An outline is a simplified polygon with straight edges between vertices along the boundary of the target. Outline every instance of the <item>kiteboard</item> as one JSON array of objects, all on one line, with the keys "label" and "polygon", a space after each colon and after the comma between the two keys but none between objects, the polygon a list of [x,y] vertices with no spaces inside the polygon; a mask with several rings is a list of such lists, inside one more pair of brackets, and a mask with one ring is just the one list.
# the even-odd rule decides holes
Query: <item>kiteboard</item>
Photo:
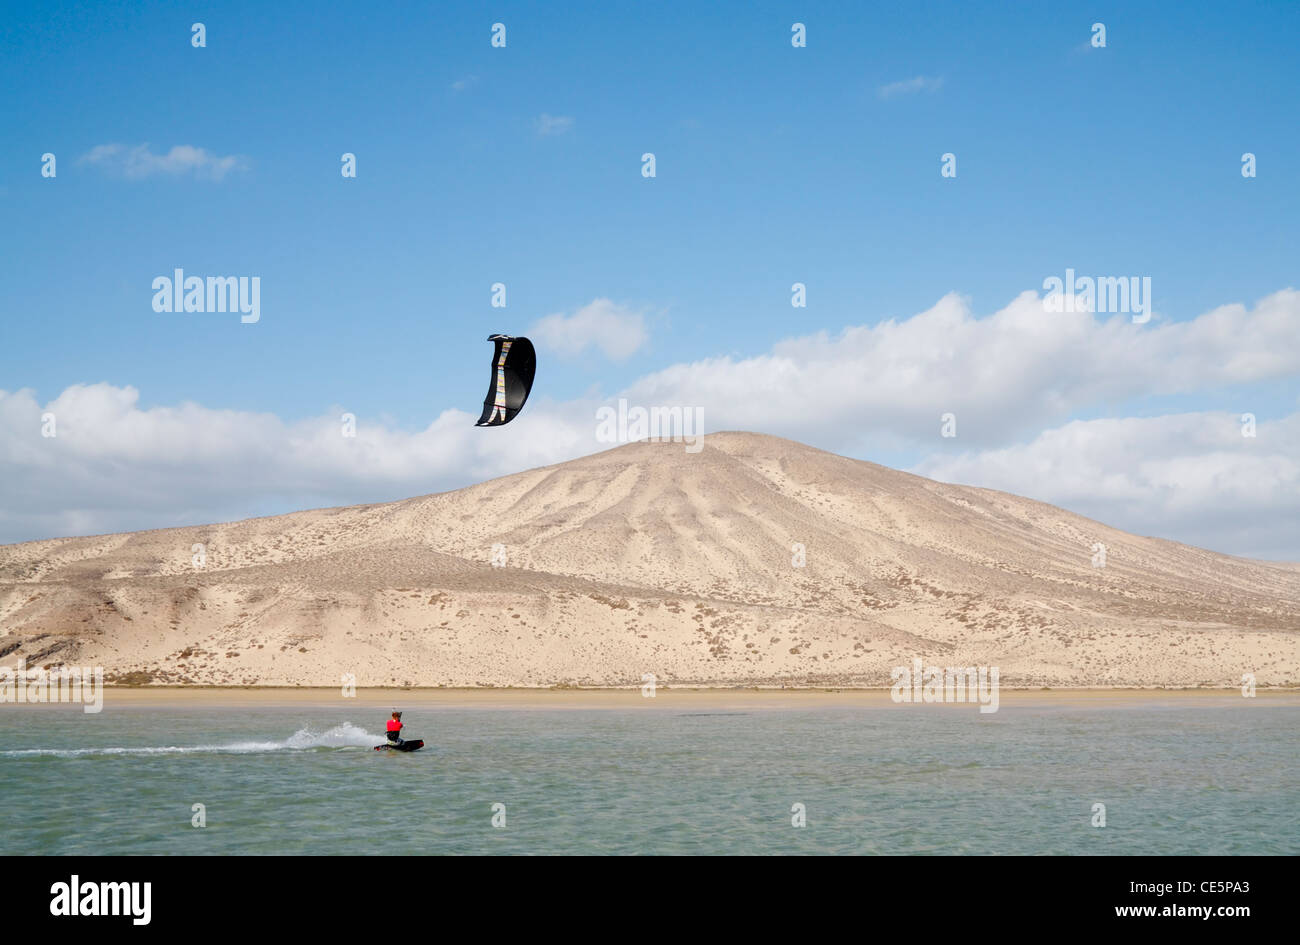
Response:
[{"label": "kiteboard", "polygon": [[424,744],[423,740],[414,739],[416,740],[407,740],[399,744],[389,743],[374,746],[374,751],[395,751],[410,752],[419,750],[423,748]]}]

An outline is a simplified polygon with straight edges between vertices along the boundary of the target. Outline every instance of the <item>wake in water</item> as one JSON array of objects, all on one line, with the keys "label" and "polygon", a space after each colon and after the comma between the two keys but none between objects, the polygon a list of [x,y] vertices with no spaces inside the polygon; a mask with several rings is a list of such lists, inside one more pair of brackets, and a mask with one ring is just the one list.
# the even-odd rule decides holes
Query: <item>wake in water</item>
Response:
[{"label": "wake in water", "polygon": [[10,757],[39,756],[71,757],[105,755],[153,755],[207,753],[223,753],[240,754],[319,749],[367,748],[384,741],[384,737],[370,734],[349,721],[320,733],[315,733],[304,727],[283,741],[237,742],[221,745],[150,747],[107,747],[72,749],[51,748],[2,750],[0,756]]}]

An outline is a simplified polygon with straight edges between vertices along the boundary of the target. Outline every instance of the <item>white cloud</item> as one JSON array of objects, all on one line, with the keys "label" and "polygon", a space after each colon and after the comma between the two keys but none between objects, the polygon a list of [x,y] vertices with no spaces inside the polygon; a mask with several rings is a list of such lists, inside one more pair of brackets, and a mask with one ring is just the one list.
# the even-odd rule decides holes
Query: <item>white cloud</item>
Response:
[{"label": "white cloud", "polygon": [[1203,412],[1152,417],[1076,421],[1044,432],[1028,443],[994,450],[928,458],[911,471],[931,478],[998,489],[1058,505],[1128,531],[1159,537],[1175,537],[1187,543],[1248,556],[1295,558],[1300,527],[1300,414],[1257,424],[1255,437],[1243,436],[1241,414]]},{"label": "white cloud", "polygon": [[597,298],[571,315],[559,313],[548,315],[538,320],[531,329],[531,334],[540,344],[568,357],[580,355],[589,347],[600,348],[608,358],[616,361],[626,359],[643,346],[648,338],[642,314],[604,298]]},{"label": "white cloud", "polygon": [[[88,534],[224,520],[312,506],[394,499],[456,487],[606,448],[595,441],[594,403],[576,402],[555,407],[536,397],[525,414],[511,424],[509,437],[473,426],[476,417],[459,410],[445,410],[422,431],[408,433],[361,416],[353,439],[342,436],[341,407],[291,425],[272,414],[213,409],[190,403],[141,409],[137,389],[101,384],[72,386],[42,407],[29,389],[0,394],[0,481],[4,481],[4,501],[0,511],[0,542],[73,534]],[[56,437],[42,437],[42,414],[54,413]]]},{"label": "white cloud", "polygon": [[1285,290],[1264,298],[1250,311],[1241,305],[1223,306],[1189,321],[1134,325],[1126,314],[1102,319],[1090,312],[1054,313],[1030,290],[993,315],[977,319],[964,298],[949,293],[930,309],[905,320],[849,327],[833,337],[825,332],[778,342],[769,352],[746,358],[719,357],[677,364],[636,380],[624,393],[633,402],[703,405],[710,429],[761,430],[848,451],[886,439],[933,445],[944,412],[957,414],[961,440],[974,446],[1002,445],[1064,419],[1084,407],[1141,396],[1182,394],[1300,374],[1300,346],[1295,343],[1300,317],[1300,292]]},{"label": "white cloud", "polygon": [[942,87],[943,83],[942,77],[917,76],[911,79],[894,82],[883,85],[878,88],[879,97],[886,100],[903,95],[914,94],[925,91],[936,91]]},{"label": "white cloud", "polygon": [[553,116],[544,112],[535,121],[535,128],[539,136],[552,136],[566,133],[573,128],[575,121],[573,117],[565,116]]},{"label": "white cloud", "polygon": [[464,91],[476,85],[479,81],[477,75],[470,75],[457,80],[451,83],[451,89],[457,92]]},{"label": "white cloud", "polygon": [[[873,459],[863,444],[888,438],[931,454],[913,468],[924,476],[996,488],[1058,504],[1123,529],[1251,556],[1300,559],[1300,415],[1259,422],[1255,439],[1241,436],[1240,413],[1188,413],[1146,418],[1071,420],[1071,414],[1142,395],[1219,392],[1234,386],[1232,410],[1266,412],[1239,386],[1300,374],[1300,348],[1294,342],[1300,318],[1300,293],[1285,289],[1255,304],[1224,306],[1189,321],[1134,325],[1124,316],[1048,312],[1032,291],[991,316],[975,319],[965,301],[952,294],[913,318],[784,340],[762,355],[683,363],[646,375],[615,394],[554,403],[539,389],[507,432],[477,429],[469,412],[445,410],[423,430],[408,433],[362,415],[355,439],[340,436],[340,408],[289,424],[272,414],[215,409],[191,403],[142,409],[135,388],[76,384],[42,407],[30,390],[0,394],[0,541],[220,521],[313,506],[382,501],[459,486],[608,448],[595,440],[595,410],[623,396],[634,406],[702,406],[705,430],[746,429],[783,435],[824,448]],[[645,341],[641,316],[604,298],[572,314],[547,316],[530,332],[542,346],[570,355],[597,345],[612,357],[628,356]],[[958,439],[940,439],[940,413],[957,413]],[[41,437],[41,414],[55,413],[58,437]]]},{"label": "white cloud", "polygon": [[131,179],[140,179],[161,174],[174,176],[191,175],[199,179],[222,180],[229,172],[246,169],[247,163],[243,157],[235,155],[221,157],[204,149],[186,145],[177,145],[164,154],[157,154],[150,150],[148,143],[130,147],[120,144],[97,145],[80,158],[79,162],[99,166],[112,173]]}]

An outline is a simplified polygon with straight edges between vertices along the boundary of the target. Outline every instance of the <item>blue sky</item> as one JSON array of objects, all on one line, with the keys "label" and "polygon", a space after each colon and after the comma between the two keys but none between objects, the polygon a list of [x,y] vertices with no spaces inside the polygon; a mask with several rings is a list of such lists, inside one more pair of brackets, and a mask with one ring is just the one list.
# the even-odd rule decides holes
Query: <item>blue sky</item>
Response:
[{"label": "blue sky", "polygon": [[[1248,336],[1242,364],[1276,348],[1276,326],[1260,334],[1257,302],[1297,284],[1300,154],[1297,4],[1026,4],[604,3],[584,4],[387,4],[378,12],[352,4],[51,4],[7,11],[0,29],[5,141],[0,151],[0,257],[6,290],[0,327],[0,392],[27,394],[43,410],[76,384],[137,391],[118,419],[127,426],[190,402],[212,415],[273,416],[290,432],[351,410],[377,438],[371,449],[405,451],[448,409],[476,415],[487,383],[490,331],[526,334],[545,315],[572,317],[600,298],[644,329],[644,342],[626,356],[540,347],[539,381],[528,410],[473,462],[442,458],[429,475],[374,474],[355,458],[336,477],[185,487],[199,454],[163,454],[156,438],[134,450],[79,453],[83,477],[59,488],[12,442],[2,458],[18,487],[0,509],[0,541],[287,510],[324,502],[379,500],[454,486],[592,449],[527,421],[583,415],[575,406],[641,388],[639,380],[710,358],[763,359],[785,340],[915,318],[955,292],[981,321],[1070,267],[1082,274],[1151,277],[1156,330],[1238,303],[1248,309],[1228,335]],[[1049,375],[1019,394],[1060,408],[981,421],[975,439],[949,442],[847,413],[837,433],[778,406],[771,421],[710,401],[710,415],[872,460],[1018,491],[1025,483],[998,480],[987,451],[1023,447],[1070,422],[1243,413],[1294,431],[1299,372],[1282,363],[1149,385],[1114,384],[1064,397]],[[1300,558],[1295,539],[1216,526],[1043,489],[1038,496],[1120,525],[1245,554]],[[260,276],[262,320],[250,326],[229,315],[154,313],[150,281],[180,266],[189,274]],[[199,160],[133,176],[86,155],[109,144],[162,156],[178,145],[234,166],[218,176]],[[106,487],[71,496],[87,482],[140,474],[161,484],[154,498]],[[995,370],[1018,376],[1029,353],[994,344],[971,357],[1005,357]],[[919,367],[896,392],[900,401],[923,399],[933,380]],[[1277,506],[1243,508],[1242,516],[1296,514],[1283,476]],[[1150,356],[1176,375],[1182,347],[1155,344]],[[506,283],[508,308],[490,308],[490,286]],[[791,308],[790,285],[807,284],[808,308]],[[939,176],[942,153],[957,154],[957,178]],[[339,175],[343,152],[357,155],[357,179]],[[1241,177],[1242,153],[1257,154],[1258,177]],[[793,22],[807,24],[807,48],[790,46]],[[1106,24],[1106,49],[1089,46],[1093,22]],[[657,177],[641,177],[640,155],[655,152]],[[57,178],[40,176],[43,153],[57,155]],[[507,47],[490,46],[492,23],[506,24]],[[207,26],[206,48],[190,46],[194,21]],[[511,454],[505,435],[532,444]]]}]

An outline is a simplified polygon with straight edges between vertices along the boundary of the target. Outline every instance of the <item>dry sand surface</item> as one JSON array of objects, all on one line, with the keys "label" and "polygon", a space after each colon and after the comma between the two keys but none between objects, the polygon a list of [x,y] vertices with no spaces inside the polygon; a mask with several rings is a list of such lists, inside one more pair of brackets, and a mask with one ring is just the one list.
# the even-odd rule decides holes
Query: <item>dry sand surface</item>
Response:
[{"label": "dry sand surface", "polygon": [[[250,708],[275,707],[347,708],[361,711],[382,722],[393,708],[405,710],[458,709],[534,709],[716,711],[725,710],[748,711],[806,709],[849,706],[886,707],[895,705],[887,689],[686,689],[658,688],[653,697],[644,697],[639,689],[362,689],[345,698],[339,688],[319,688],[151,686],[147,687],[107,687],[104,700],[106,708],[209,707]],[[1000,690],[999,708],[1049,708],[1072,709],[1138,707],[1214,708],[1300,707],[1300,690],[1262,690],[1252,699],[1244,698],[1239,690],[1179,689],[1069,689],[1065,690]],[[898,704],[899,709],[973,711],[971,703],[959,704]]]},{"label": "dry sand surface", "polygon": [[[890,668],[921,658],[930,666],[999,666],[1003,686],[1238,686],[1247,672],[1262,686],[1300,685],[1300,565],[1244,560],[1158,539],[1133,536],[1049,505],[990,490],[948,485],[764,435],[719,432],[696,454],[674,443],[639,443],[451,492],[384,504],[319,510],[232,523],[0,546],[0,664],[101,666],[120,683],[339,687],[346,673],[360,686],[639,686],[647,673],[672,686],[888,687]],[[1093,567],[1093,544],[1106,545],[1106,567]],[[792,565],[796,542],[807,549],[804,567]],[[493,566],[494,545],[505,551],[505,566]],[[196,567],[194,545],[202,543],[207,559]]]}]

